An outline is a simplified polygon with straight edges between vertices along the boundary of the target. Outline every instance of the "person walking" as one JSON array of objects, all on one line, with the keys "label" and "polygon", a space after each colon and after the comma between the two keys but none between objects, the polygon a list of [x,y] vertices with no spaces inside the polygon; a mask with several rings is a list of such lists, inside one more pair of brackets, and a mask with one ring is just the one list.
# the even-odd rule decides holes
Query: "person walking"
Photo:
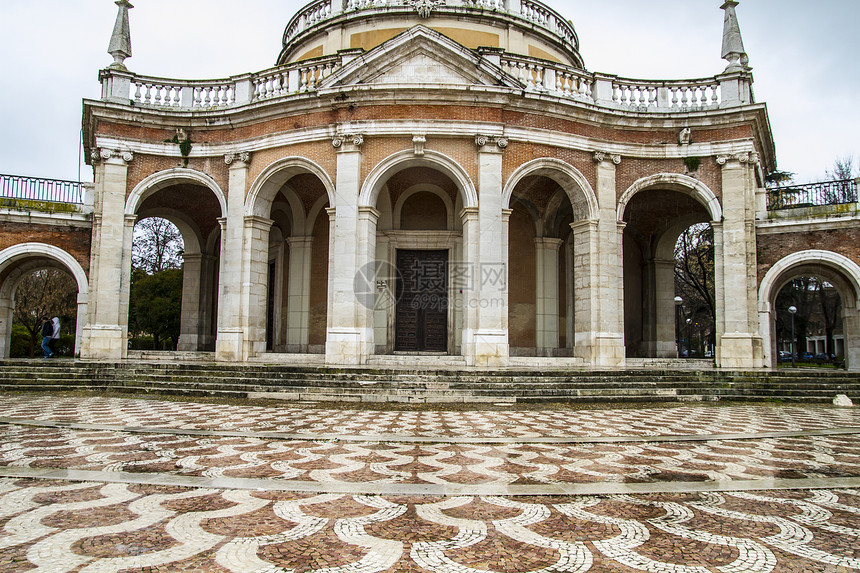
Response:
[{"label": "person walking", "polygon": [[51,340],[53,335],[53,324],[46,315],[42,320],[41,332],[42,340],[43,358],[49,358],[54,356],[53,352],[50,347]]},{"label": "person walking", "polygon": [[60,319],[56,316],[51,319],[52,327],[52,331],[51,340],[49,344],[53,355],[57,353],[56,345],[58,344],[60,337]]}]

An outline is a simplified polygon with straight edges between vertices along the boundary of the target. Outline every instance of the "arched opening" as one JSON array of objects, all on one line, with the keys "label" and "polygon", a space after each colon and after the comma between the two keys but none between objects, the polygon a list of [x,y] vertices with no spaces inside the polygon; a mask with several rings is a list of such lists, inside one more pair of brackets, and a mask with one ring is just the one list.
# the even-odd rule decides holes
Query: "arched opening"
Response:
[{"label": "arched opening", "polygon": [[[35,332],[37,341],[41,344],[41,332],[34,329],[40,328],[42,316],[60,318],[60,339],[57,343],[62,355],[78,355],[82,344],[83,324],[86,319],[89,288],[85,271],[74,257],[56,246],[39,243],[22,243],[0,251],[0,357],[10,357],[13,343],[13,326],[16,322],[22,326],[26,323],[34,330],[17,334],[17,338],[30,338]],[[29,355],[29,340],[17,340],[16,345],[25,346],[16,350],[16,355]],[[36,355],[41,356],[37,346]]]},{"label": "arched opening", "polygon": [[435,166],[406,162],[391,170],[382,180],[375,207],[379,214],[376,230],[376,275],[377,293],[374,304],[374,339],[376,354],[405,353],[455,354],[461,353],[462,305],[457,304],[464,290],[473,287],[465,277],[470,271],[462,253],[462,223],[454,214],[462,210],[461,193],[456,180]]},{"label": "arched opening", "polygon": [[[214,351],[217,328],[218,281],[220,261],[222,202],[211,189],[197,183],[165,179],[130,199],[129,208],[136,216],[132,248],[133,270],[128,312],[130,333],[150,334],[153,345],[166,337],[172,345],[159,344],[154,350]],[[141,323],[140,309],[149,309],[146,299],[153,296],[166,296],[169,291],[173,294],[157,309],[164,314]],[[164,328],[158,336],[152,332],[153,328]],[[175,304],[177,287],[180,291],[179,304]],[[148,344],[141,340],[141,350]]]},{"label": "arched opening", "polygon": [[759,302],[760,329],[764,340],[767,364],[772,367],[784,366],[793,364],[820,368],[841,366],[854,371],[860,370],[860,313],[857,308],[860,297],[860,266],[844,256],[828,251],[802,251],[788,256],[774,264],[762,279],[759,289]]},{"label": "arched opening", "polygon": [[272,222],[268,234],[268,253],[266,275],[266,351],[277,353],[325,353],[327,315],[329,242],[329,221],[325,210],[329,205],[325,184],[316,174],[296,168],[274,174],[272,181],[284,179],[272,197],[268,217]]},{"label": "arched opening", "polygon": [[[708,207],[700,202],[699,197],[689,192],[659,186],[640,189],[622,203],[623,237],[624,330],[627,358],[673,358],[684,355],[701,357],[713,352],[709,345],[713,336],[713,283],[715,270],[713,241],[708,222],[713,219]],[[692,339],[693,329],[701,337],[705,332],[710,339],[695,349],[688,340],[685,348],[682,341]],[[692,283],[703,282],[698,288]]]},{"label": "arched opening", "polygon": [[510,353],[515,356],[571,356],[573,349],[573,248],[571,224],[574,220],[573,206],[562,186],[553,178],[543,175],[528,175],[519,180],[512,193],[510,203],[508,258],[511,275],[508,298],[508,317]]},{"label": "arched opening", "polygon": [[132,248],[132,267],[130,291],[128,327],[129,337],[129,350],[177,351],[181,332],[184,242],[180,230],[168,220],[158,216],[150,216],[138,220],[134,226]]}]

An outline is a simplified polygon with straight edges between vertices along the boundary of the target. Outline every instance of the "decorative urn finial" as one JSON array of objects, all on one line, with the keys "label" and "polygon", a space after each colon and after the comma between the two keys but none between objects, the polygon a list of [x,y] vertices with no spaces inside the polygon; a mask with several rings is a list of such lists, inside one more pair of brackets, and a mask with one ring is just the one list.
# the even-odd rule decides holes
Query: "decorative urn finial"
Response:
[{"label": "decorative urn finial", "polygon": [[726,0],[720,8],[725,11],[722,48],[722,53],[721,57],[729,62],[725,72],[730,72],[741,71],[747,69],[749,60],[744,47],[735,7],[740,3],[736,0]]},{"label": "decorative urn finial", "polygon": [[134,6],[127,0],[119,0],[114,3],[118,6],[118,12],[114,28],[108,48],[108,53],[115,59],[110,68],[127,69],[123,62],[127,58],[131,57],[132,53],[128,10]]}]

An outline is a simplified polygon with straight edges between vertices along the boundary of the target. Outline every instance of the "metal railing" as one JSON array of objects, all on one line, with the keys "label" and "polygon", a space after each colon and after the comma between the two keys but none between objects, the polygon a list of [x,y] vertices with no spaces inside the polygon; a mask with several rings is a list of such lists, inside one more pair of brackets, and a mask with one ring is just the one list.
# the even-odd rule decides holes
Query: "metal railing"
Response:
[{"label": "metal railing", "polygon": [[28,201],[36,201],[80,205],[84,204],[84,183],[79,182],[32,177],[0,174],[0,199],[8,199]]},{"label": "metal railing", "polygon": [[857,203],[858,199],[858,183],[860,179],[846,179],[820,182],[769,189],[767,193],[767,209],[771,211],[785,209]]}]

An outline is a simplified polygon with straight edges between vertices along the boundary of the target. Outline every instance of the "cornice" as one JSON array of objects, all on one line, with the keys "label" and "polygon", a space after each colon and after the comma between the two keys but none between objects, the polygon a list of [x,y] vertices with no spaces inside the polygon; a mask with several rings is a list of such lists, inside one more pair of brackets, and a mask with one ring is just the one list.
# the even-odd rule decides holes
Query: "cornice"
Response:
[{"label": "cornice", "polygon": [[[331,146],[333,141],[345,137],[341,134],[361,134],[365,137],[403,137],[412,141],[417,132],[428,138],[427,148],[432,148],[432,139],[485,137],[495,140],[507,140],[508,144],[529,143],[589,152],[599,149],[608,154],[640,159],[678,159],[690,156],[703,157],[737,155],[756,151],[754,142],[749,139],[698,143],[682,146],[675,144],[643,144],[611,142],[601,139],[543,129],[512,127],[493,122],[444,121],[439,120],[368,120],[343,123],[264,136],[235,142],[215,144],[195,143],[189,158],[226,156],[240,152],[253,152],[305,143],[324,142]],[[97,136],[96,147],[113,148],[120,146],[134,153],[177,158],[181,156],[176,144],[146,142],[102,136]]]}]

